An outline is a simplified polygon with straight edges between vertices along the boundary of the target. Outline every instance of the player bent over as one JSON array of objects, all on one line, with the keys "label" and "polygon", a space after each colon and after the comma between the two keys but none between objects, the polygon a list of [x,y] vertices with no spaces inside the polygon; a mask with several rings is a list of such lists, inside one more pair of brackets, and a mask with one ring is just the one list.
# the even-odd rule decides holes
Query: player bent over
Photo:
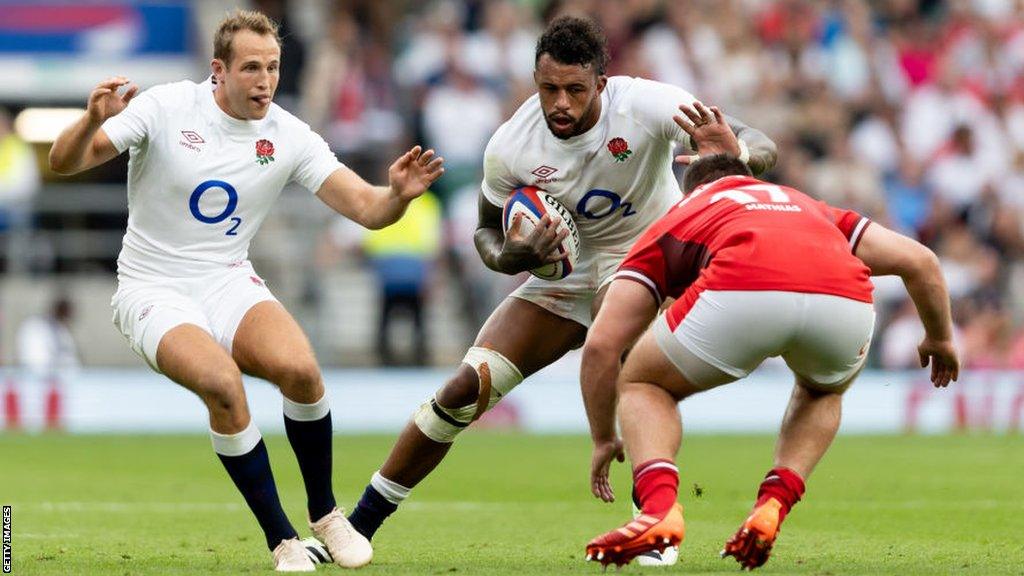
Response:
[{"label": "player bent over", "polygon": [[250,241],[284,186],[291,180],[316,193],[326,205],[366,227],[379,228],[399,220],[410,200],[422,194],[442,172],[442,160],[416,146],[389,167],[390,187],[373,187],[337,160],[324,141],[305,124],[271,102],[279,79],[280,45],[276,25],[259,12],[236,12],[221,23],[215,37],[211,79],[199,84],[187,81],[157,86],[135,97],[136,87],[117,93],[129,80],[118,77],[102,82],[89,97],[87,113],[60,135],[49,154],[52,169],[69,175],[92,168],[130,150],[128,185],[129,220],[118,262],[118,288],[113,298],[114,322],[133,348],[153,369],[197,394],[208,408],[213,448],[258,521],[279,571],[311,571],[315,568],[281,506],[262,436],[251,419],[242,382],[242,373],[272,381],[282,392],[285,427],[306,487],[310,525],[339,565],[353,568],[370,562],[373,548],[336,507],[332,486],[332,425],[330,408],[316,359],[306,336],[257,275],[247,258]]},{"label": "player bent over", "polygon": [[[615,497],[608,480],[608,465],[622,451],[613,425],[617,394],[620,427],[644,515],[589,542],[587,558],[620,566],[644,551],[676,543],[684,537],[683,508],[677,503],[678,471],[674,461],[682,437],[677,403],[690,395],[746,377],[766,358],[780,355],[795,374],[795,384],[777,443],[774,464],[761,484],[753,511],[722,551],[750,570],[766,562],[782,522],[804,492],[804,482],[831,444],[840,423],[842,394],[864,366],[874,323],[870,275],[901,275],[927,333],[919,348],[922,366],[932,363],[931,380],[937,388],[957,379],[958,361],[953,345],[948,291],[932,251],[855,213],[828,206],[797,191],[754,179],[744,164],[728,154],[706,156],[691,165],[684,179],[685,199],[642,236],[619,269],[584,346],[581,381],[595,446],[591,476],[593,494],[608,502]],[[728,132],[716,108],[709,111],[698,104],[687,129],[704,150],[701,133]],[[655,320],[660,304],[668,298],[677,299]],[[638,339],[620,371],[620,354]]]},{"label": "player bent over", "polygon": [[[496,131],[486,149],[476,245],[483,261],[493,270],[513,275],[561,258],[555,250],[566,233],[558,230],[558,221],[546,218],[529,237],[520,233],[516,222],[504,233],[501,208],[516,188],[529,185],[544,189],[572,213],[583,241],[580,258],[571,274],[557,283],[531,277],[492,313],[452,378],[413,415],[380,470],[374,474],[350,519],[357,530],[370,537],[416,486],[441,462],[458,435],[515,388],[522,380],[581,344],[608,281],[633,242],[651,224],[683,198],[672,170],[674,147],[687,137],[674,119],[682,105],[694,103],[693,96],[681,88],[638,78],[605,76],[606,40],[593,21],[565,16],[552,22],[537,42],[534,79],[539,91]],[[760,173],[775,164],[775,145],[763,134],[731,118],[742,140],[725,143]]]}]

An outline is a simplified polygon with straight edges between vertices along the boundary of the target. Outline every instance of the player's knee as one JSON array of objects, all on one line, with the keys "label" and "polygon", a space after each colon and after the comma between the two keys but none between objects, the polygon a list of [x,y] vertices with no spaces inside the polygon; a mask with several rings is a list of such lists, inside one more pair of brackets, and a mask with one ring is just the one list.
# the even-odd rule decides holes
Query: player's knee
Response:
[{"label": "player's knee", "polygon": [[295,359],[287,363],[275,371],[274,381],[288,397],[296,401],[307,403],[315,402],[322,394],[321,389],[321,372],[316,360],[311,357],[303,359]]},{"label": "player's knee", "polygon": [[429,401],[423,404],[414,416],[415,425],[429,438],[439,443],[450,443],[462,431],[489,409],[524,379],[517,367],[500,353],[481,347],[470,348],[455,376]]},{"label": "player's knee", "polygon": [[227,369],[219,371],[212,371],[202,376],[199,387],[200,395],[208,407],[212,414],[222,417],[236,417],[245,413],[246,409],[246,403],[244,389],[242,385],[241,374],[237,369]]},{"label": "player's knee", "polygon": [[474,369],[463,363],[458,369],[455,375],[434,395],[439,405],[446,407],[456,407],[476,403],[480,393],[479,377]]}]

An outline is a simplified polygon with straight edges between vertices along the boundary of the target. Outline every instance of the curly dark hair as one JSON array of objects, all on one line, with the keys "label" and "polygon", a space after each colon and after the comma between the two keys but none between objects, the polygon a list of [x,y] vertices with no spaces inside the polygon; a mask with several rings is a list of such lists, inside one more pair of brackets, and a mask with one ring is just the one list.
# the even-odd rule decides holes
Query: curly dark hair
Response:
[{"label": "curly dark hair", "polygon": [[700,158],[689,166],[684,175],[683,182],[683,194],[689,194],[702,185],[726,176],[734,175],[751,176],[752,174],[748,166],[741,161],[735,156],[727,154],[718,154]]},{"label": "curly dark hair", "polygon": [[598,76],[605,74],[608,57],[607,39],[598,24],[591,19],[568,16],[562,16],[551,22],[539,39],[536,47],[535,64],[543,54],[547,54],[561,64],[578,64],[584,67],[592,66]]}]

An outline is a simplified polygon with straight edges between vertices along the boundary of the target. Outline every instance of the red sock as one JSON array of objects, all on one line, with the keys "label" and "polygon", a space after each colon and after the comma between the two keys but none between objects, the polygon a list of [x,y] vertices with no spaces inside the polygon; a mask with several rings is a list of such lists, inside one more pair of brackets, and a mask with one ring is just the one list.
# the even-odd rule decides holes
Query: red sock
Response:
[{"label": "red sock", "polygon": [[635,491],[642,510],[644,514],[659,515],[670,509],[676,503],[678,491],[678,469],[670,459],[655,459],[644,462],[636,467],[633,474]]},{"label": "red sock", "polygon": [[791,469],[783,467],[776,467],[769,471],[759,488],[757,501],[755,507],[761,505],[770,498],[774,498],[780,502],[782,506],[779,513],[779,522],[783,520],[790,510],[801,498],[805,490],[805,484],[802,478]]}]

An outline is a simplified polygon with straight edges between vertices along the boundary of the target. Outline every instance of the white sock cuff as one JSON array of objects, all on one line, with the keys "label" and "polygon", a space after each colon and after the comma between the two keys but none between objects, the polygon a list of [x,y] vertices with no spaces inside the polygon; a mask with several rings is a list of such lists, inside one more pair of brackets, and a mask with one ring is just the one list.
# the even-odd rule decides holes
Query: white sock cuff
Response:
[{"label": "white sock cuff", "polygon": [[251,418],[250,422],[246,428],[239,432],[234,434],[221,434],[211,429],[210,432],[214,451],[218,454],[225,456],[240,456],[251,452],[259,442],[262,436],[259,430]]},{"label": "white sock cuff", "polygon": [[282,395],[284,416],[292,420],[299,421],[315,421],[324,418],[330,411],[330,404],[326,390],[322,397],[312,404],[306,404],[295,402]]},{"label": "white sock cuff", "polygon": [[394,482],[383,477],[378,469],[371,478],[370,485],[387,500],[393,504],[398,505],[408,497],[411,489]]},{"label": "white sock cuff", "polygon": [[663,461],[658,461],[649,464],[636,472],[634,477],[638,478],[646,473],[656,469],[668,469],[678,474],[678,468],[674,463]]}]

